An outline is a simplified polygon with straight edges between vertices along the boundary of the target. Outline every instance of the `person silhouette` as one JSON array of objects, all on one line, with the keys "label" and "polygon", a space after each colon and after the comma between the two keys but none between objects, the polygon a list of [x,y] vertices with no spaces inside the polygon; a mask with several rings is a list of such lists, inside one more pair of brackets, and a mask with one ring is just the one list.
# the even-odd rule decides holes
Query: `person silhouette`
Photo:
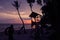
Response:
[{"label": "person silhouette", "polygon": [[8,35],[10,37],[7,39],[12,40],[13,40],[13,35],[14,29],[12,24],[11,23],[10,27],[6,28],[5,31]]}]

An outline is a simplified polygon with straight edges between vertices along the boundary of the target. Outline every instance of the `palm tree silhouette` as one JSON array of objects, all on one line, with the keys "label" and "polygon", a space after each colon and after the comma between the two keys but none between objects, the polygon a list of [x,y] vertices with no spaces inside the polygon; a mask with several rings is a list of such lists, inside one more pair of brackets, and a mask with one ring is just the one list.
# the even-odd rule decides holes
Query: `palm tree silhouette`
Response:
[{"label": "palm tree silhouette", "polygon": [[[46,0],[37,0],[37,4],[43,7],[41,7],[41,8],[43,16],[43,19],[42,20],[46,20],[44,19],[46,14],[45,12],[47,11],[45,11],[46,9],[46,4],[45,6]],[[42,22],[43,22],[44,21],[42,21]]]},{"label": "palm tree silhouette", "polygon": [[37,0],[37,4],[42,5],[42,1],[41,0]]},{"label": "palm tree silhouette", "polygon": [[46,0],[37,0],[37,4],[42,5],[40,6],[44,6],[46,2],[47,3],[49,1]]},{"label": "palm tree silhouette", "polygon": [[35,0],[27,0],[27,4],[28,2],[31,9],[31,11],[33,11],[32,8],[33,4],[31,4],[35,2]]},{"label": "palm tree silhouette", "polygon": [[12,4],[16,9],[18,13],[19,17],[21,20],[23,24],[22,29],[21,27],[21,31],[24,27],[24,31],[25,33],[25,29],[24,25],[25,27],[24,22],[20,15],[19,10],[20,5],[19,5],[17,0],[13,2],[15,3],[13,4]]}]

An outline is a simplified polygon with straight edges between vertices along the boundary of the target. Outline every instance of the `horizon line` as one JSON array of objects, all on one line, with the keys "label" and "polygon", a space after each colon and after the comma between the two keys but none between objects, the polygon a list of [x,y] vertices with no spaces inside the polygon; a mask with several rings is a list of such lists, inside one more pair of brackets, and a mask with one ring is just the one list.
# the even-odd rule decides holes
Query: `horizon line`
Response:
[{"label": "horizon line", "polygon": [[22,24],[20,23],[0,23],[1,24]]}]

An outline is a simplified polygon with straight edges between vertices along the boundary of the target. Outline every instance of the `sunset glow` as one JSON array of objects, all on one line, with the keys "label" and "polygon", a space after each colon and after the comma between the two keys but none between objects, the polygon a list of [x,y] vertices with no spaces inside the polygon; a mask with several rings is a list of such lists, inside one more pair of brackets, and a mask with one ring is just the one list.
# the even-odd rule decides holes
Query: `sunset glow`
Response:
[{"label": "sunset glow", "polygon": [[[14,0],[9,0],[9,2],[5,0],[3,1],[1,0],[0,3],[0,24],[3,23],[4,24],[5,23],[9,24],[7,23],[12,23],[19,24],[17,23],[21,24],[22,23],[20,19],[19,18],[18,12],[17,12],[16,8],[13,7],[11,3],[13,3]],[[31,18],[29,16],[31,13],[30,7],[28,3],[27,4],[26,0],[18,0],[20,4],[20,2],[21,2],[19,10],[20,15],[24,21],[25,24],[31,24]],[[42,8],[38,5],[36,4],[38,3],[34,3],[32,9],[33,11],[41,15],[43,14],[40,12],[43,12],[39,9]]]}]

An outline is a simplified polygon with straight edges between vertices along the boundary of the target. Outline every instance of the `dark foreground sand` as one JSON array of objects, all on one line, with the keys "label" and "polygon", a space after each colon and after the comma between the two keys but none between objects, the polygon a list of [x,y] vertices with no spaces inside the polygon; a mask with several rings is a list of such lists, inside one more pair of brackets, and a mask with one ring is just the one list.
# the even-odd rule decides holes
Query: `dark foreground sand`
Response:
[{"label": "dark foreground sand", "polygon": [[[14,40],[34,40],[33,36],[32,38],[31,35],[31,30],[27,30],[26,29],[27,33],[24,33],[18,34],[16,30],[14,34],[13,36]],[[45,33],[45,31],[43,35],[40,35],[41,40],[50,40],[48,38],[52,33],[51,29],[48,33]],[[0,34],[0,40],[8,40],[8,35],[5,35],[2,31]]]}]

